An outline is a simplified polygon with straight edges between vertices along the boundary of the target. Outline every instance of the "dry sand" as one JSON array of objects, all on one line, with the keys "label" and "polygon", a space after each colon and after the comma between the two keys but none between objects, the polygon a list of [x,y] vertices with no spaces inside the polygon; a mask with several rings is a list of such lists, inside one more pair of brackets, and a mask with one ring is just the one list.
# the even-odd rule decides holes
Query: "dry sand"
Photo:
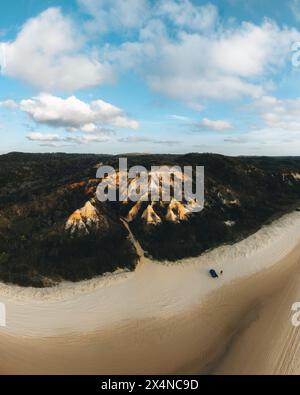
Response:
[{"label": "dry sand", "polygon": [[[278,269],[276,286],[273,292],[268,297],[262,298],[244,316],[240,323],[237,327],[235,333],[221,358],[217,360],[211,370],[212,373],[223,374],[300,374],[300,327],[293,327],[291,320],[292,315],[291,306],[296,302],[300,302],[300,247],[288,259],[285,264],[289,267],[292,264],[289,271]],[[274,283],[269,285],[274,288]]]},{"label": "dry sand", "polygon": [[[53,290],[36,291],[1,285],[0,290],[0,301],[5,302],[7,309],[7,328],[0,328],[0,373],[23,373],[109,374],[198,373],[300,373],[297,336],[299,331],[291,325],[291,306],[300,296],[297,285],[297,279],[300,275],[299,259],[300,255],[300,213],[294,213],[284,217],[245,240],[232,246],[221,247],[200,257],[182,261],[171,265],[146,261],[133,273],[124,273],[75,285],[65,284]],[[218,279],[212,279],[207,272],[212,267],[225,273]]]}]

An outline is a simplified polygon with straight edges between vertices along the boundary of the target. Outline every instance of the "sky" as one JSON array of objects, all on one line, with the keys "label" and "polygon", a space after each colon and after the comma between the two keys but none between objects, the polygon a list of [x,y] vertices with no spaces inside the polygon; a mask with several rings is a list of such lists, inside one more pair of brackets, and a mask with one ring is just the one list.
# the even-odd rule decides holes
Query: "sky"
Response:
[{"label": "sky", "polygon": [[132,152],[161,153],[212,152],[230,155],[300,155],[300,0],[250,0],[246,2],[242,0],[203,1],[196,0],[11,0],[0,2],[0,153],[15,151],[33,152],[126,153]]}]

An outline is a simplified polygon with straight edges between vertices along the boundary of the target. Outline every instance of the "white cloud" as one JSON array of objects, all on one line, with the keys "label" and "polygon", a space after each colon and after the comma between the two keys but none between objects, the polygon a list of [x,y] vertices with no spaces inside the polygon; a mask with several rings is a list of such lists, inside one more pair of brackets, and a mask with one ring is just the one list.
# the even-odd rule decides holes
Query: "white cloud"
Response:
[{"label": "white cloud", "polygon": [[78,0],[79,5],[81,6],[84,12],[90,16],[90,20],[86,23],[86,27],[89,31],[102,33],[109,31],[116,31],[122,29],[136,29],[142,26],[143,22],[147,18],[149,9],[148,0],[113,0],[115,1],[107,0]]},{"label": "white cloud", "polygon": [[10,100],[0,101],[0,108],[11,109],[16,109],[18,108],[18,104],[13,100],[9,99]]},{"label": "white cloud", "polygon": [[137,121],[129,118],[121,109],[109,103],[102,100],[95,100],[89,103],[84,102],[73,96],[65,99],[45,93],[31,99],[21,101],[19,105],[20,110],[28,114],[36,123],[49,125],[53,127],[63,127],[70,131],[74,131],[78,130],[87,133],[97,133],[103,131],[103,125],[108,125],[116,127],[136,129],[139,125]]},{"label": "white cloud", "polygon": [[204,105],[197,102],[189,101],[187,99],[186,104],[187,106],[193,110],[198,112],[202,112],[205,108],[205,106]]},{"label": "white cloud", "polygon": [[209,3],[202,6],[194,5],[190,0],[161,0],[154,2],[147,0],[85,0],[77,0],[82,9],[90,18],[86,24],[86,28],[90,31],[103,33],[107,32],[123,30],[125,32],[129,30],[139,30],[150,20],[157,18],[164,19],[178,27],[185,28],[189,31],[202,31],[213,28],[218,20],[218,12],[216,7]]},{"label": "white cloud", "polygon": [[226,138],[225,137],[224,142],[225,142],[237,144],[242,144],[247,143],[247,139],[245,137],[237,136],[230,136]]},{"label": "white cloud", "polygon": [[113,76],[110,66],[106,63],[100,62],[96,54],[92,54],[88,55],[84,50],[84,42],[82,37],[78,33],[78,29],[69,18],[63,16],[59,8],[49,8],[36,17],[28,20],[23,26],[14,41],[2,43],[0,41],[0,51],[2,48],[1,65],[0,63],[2,74],[20,79],[49,91],[57,90],[75,90],[95,86],[113,80]]},{"label": "white cloud", "polygon": [[[151,89],[181,101],[195,110],[200,111],[212,100],[238,99],[245,96],[253,98],[262,125],[247,134],[250,138],[263,144],[265,138],[277,142],[295,137],[300,129],[300,100],[281,100],[267,95],[273,76],[284,68],[291,55],[290,50],[292,42],[300,41],[300,31],[287,27],[281,27],[268,19],[259,24],[245,23],[223,24],[214,5],[199,6],[188,0],[171,0],[151,2],[146,0],[78,0],[89,17],[85,36],[80,34],[81,27],[76,25],[57,8],[51,8],[26,22],[13,41],[0,43],[0,63],[3,75],[14,77],[43,88],[47,92],[59,90],[75,90],[110,82],[114,79],[115,72],[135,72],[146,81]],[[50,143],[67,142],[81,144],[107,141],[111,132],[108,127],[136,129],[140,125],[121,109],[101,100],[85,102],[72,95],[65,99],[47,93],[17,103],[12,100],[0,101],[0,107],[14,109],[18,107],[32,118],[34,122],[83,134],[64,137],[47,134],[57,140],[43,140],[48,136],[37,133],[28,135],[28,139]],[[232,125],[229,121],[204,119],[195,126],[198,130],[231,131]],[[117,44],[106,44],[96,49],[87,46],[90,31],[99,34],[99,43],[110,37],[102,33],[119,32]],[[127,143],[172,144],[172,141],[149,138],[141,136],[129,136],[118,141]],[[219,140],[238,143],[242,142],[234,136],[215,135]],[[295,17],[300,0],[293,0]],[[180,116],[172,116],[180,122],[189,122]],[[287,135],[293,131],[293,137]],[[91,36],[95,44],[95,36]]]},{"label": "white cloud", "polygon": [[148,22],[159,18],[173,24],[177,27],[184,28],[190,31],[205,31],[215,26],[218,20],[218,11],[216,7],[209,3],[205,5],[201,6],[194,5],[190,0],[160,0],[153,2],[146,0],[77,0],[83,11],[90,17],[85,26],[89,31],[102,33],[122,30],[126,33],[131,30],[139,30]]},{"label": "white cloud", "polygon": [[[218,18],[217,8],[210,3],[200,6],[189,0],[171,0],[151,2],[147,0],[78,0],[82,10],[89,16],[89,30],[85,32],[85,38],[79,33],[81,28],[74,24],[71,19],[63,15],[59,8],[50,8],[36,17],[28,20],[22,28],[14,41],[2,43],[4,56],[2,60],[2,73],[28,82],[41,87],[46,91],[65,90],[75,90],[114,81],[115,72],[132,71],[139,73],[153,90],[183,101],[192,108],[202,111],[205,100],[220,100],[237,99],[244,96],[259,98],[268,90],[272,76],[290,60],[290,48],[292,43],[300,40],[299,30],[279,26],[268,19],[259,24],[249,23],[223,24]],[[90,30],[100,33],[99,42],[104,42],[102,32],[121,32],[119,44],[108,43],[88,51],[87,41]],[[134,39],[128,40],[128,35],[132,30]]]},{"label": "white cloud", "polygon": [[45,142],[47,143],[43,143],[39,144],[40,147],[57,148],[61,148],[73,146],[75,144],[64,144],[53,142]]},{"label": "white cloud", "polygon": [[253,111],[252,117],[258,120],[257,125],[251,129],[249,129],[241,136],[227,136],[223,141],[234,143],[244,143],[244,146],[262,146],[265,154],[278,155],[296,155],[300,148],[300,98],[292,99],[279,99],[273,96],[263,96],[246,107],[247,112]]},{"label": "white cloud", "polygon": [[146,137],[147,136],[137,136],[133,135],[135,136],[130,136],[123,138],[121,138],[117,141],[124,143],[146,143],[159,144],[174,145],[179,143],[179,141],[175,140],[164,140]]},{"label": "white cloud", "polygon": [[279,99],[275,97],[271,96],[264,96],[250,105],[250,108],[254,109],[257,114],[257,111],[265,127],[269,128],[271,130],[276,129],[293,132],[294,131],[300,131],[300,98],[292,99]]},{"label": "white cloud", "polygon": [[232,30],[224,30],[211,36],[205,36],[198,34],[181,33],[177,42],[162,43],[161,59],[155,72],[149,77],[149,83],[152,88],[174,97],[181,98],[185,101],[199,99],[227,99],[245,96],[260,97],[266,88],[261,84],[261,78],[274,70],[283,66],[289,55],[291,43],[300,38],[300,33],[293,30],[280,30],[275,24],[267,22],[260,26],[249,23],[243,23],[239,28]]},{"label": "white cloud", "polygon": [[226,130],[230,129],[232,128],[232,124],[229,122],[225,120],[211,120],[207,118],[203,118],[203,119],[200,123],[200,128],[204,130],[211,130],[220,132]]},{"label": "white cloud", "polygon": [[104,142],[108,142],[110,139],[108,135],[102,134],[104,135],[96,135],[76,136],[69,136],[65,138],[64,137],[64,141],[71,142],[78,144],[98,143]]},{"label": "white cloud", "polygon": [[208,4],[201,6],[193,5],[193,3],[188,0],[162,0],[158,9],[158,14],[165,17],[178,26],[194,31],[201,31],[205,30],[210,29],[216,25],[218,18],[218,11],[216,7],[212,4]]},{"label": "white cloud", "polygon": [[260,144],[262,146],[266,146],[263,148],[267,151],[274,152],[278,155],[282,155],[286,154],[291,155],[298,155],[300,148],[300,129],[294,130],[292,134],[290,130],[285,129],[277,128],[262,127],[262,128],[252,131],[247,134],[247,141],[250,143]]},{"label": "white cloud", "polygon": [[[51,146],[60,146],[61,142],[65,143],[80,144],[98,143],[110,141],[115,132],[106,126],[112,126],[122,128],[136,129],[139,126],[137,121],[131,119],[119,108],[102,100],[95,100],[89,103],[84,102],[73,96],[65,99],[45,93],[31,99],[21,101],[17,106],[20,110],[28,114],[35,123],[42,125],[46,125],[55,128],[64,128],[65,131],[75,133],[65,137],[57,134],[49,133],[32,132],[26,136],[28,140],[46,143],[51,143]],[[81,135],[75,135],[77,131]]]},{"label": "white cloud", "polygon": [[56,134],[42,133],[36,132],[32,132],[25,137],[31,141],[41,142],[46,143],[50,146],[65,146],[60,144],[62,142],[72,143],[79,144],[84,144],[95,143],[106,142],[110,140],[109,135],[104,134],[102,135],[97,135],[75,136],[71,136],[63,137]]},{"label": "white cloud", "polygon": [[61,138],[56,134],[45,134],[37,132],[32,132],[26,136],[28,140],[33,141],[52,142],[57,141],[61,141]]},{"label": "white cloud", "polygon": [[191,32],[183,26],[178,26],[172,34],[161,20],[153,19],[140,31],[140,39],[136,41],[126,42],[118,46],[107,46],[105,50],[105,58],[114,64],[119,65],[119,69],[135,70],[144,77],[152,89],[174,98],[183,100],[186,104],[192,106],[201,105],[205,99],[218,100],[236,99],[244,96],[248,96],[256,98],[262,96],[269,87],[271,78],[277,71],[282,69],[290,58],[290,48],[292,43],[300,40],[300,32],[291,28],[280,28],[276,23],[266,20],[260,25],[245,22],[233,27],[221,26],[210,32]]}]

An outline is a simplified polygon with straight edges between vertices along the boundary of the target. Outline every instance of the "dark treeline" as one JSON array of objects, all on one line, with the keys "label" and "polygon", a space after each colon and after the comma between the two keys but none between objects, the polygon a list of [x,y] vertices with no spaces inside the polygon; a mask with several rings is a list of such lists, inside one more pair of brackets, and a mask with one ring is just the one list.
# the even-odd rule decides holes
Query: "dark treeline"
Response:
[{"label": "dark treeline", "polygon": [[[161,260],[175,260],[189,256],[196,256],[207,250],[224,243],[233,243],[244,238],[257,230],[264,224],[287,212],[297,209],[300,205],[300,179],[292,175],[300,172],[300,157],[228,157],[212,154],[189,154],[180,156],[167,158],[171,164],[176,164],[180,166],[189,165],[193,166],[200,165],[205,167],[205,210],[190,216],[188,221],[183,221],[178,224],[164,222],[152,232],[147,231],[142,225],[140,221],[135,221],[132,226],[135,234],[139,239],[143,247],[153,258]],[[229,227],[226,223],[234,224]]]},{"label": "dark treeline", "polygon": [[[99,205],[99,210],[108,218],[109,228],[104,231],[100,229],[90,234],[72,237],[65,230],[65,223],[70,214],[94,196],[97,165],[101,163],[118,166],[118,156],[84,154],[35,154],[11,153],[0,157],[0,280],[21,285],[39,287],[50,286],[62,280],[78,281],[121,268],[133,269],[138,261],[134,248],[128,239],[128,233],[120,220],[122,209],[118,203]],[[151,228],[145,227],[140,217],[131,224],[131,229],[149,255],[157,259],[175,260],[180,258],[197,255],[222,243],[232,243],[248,235],[277,216],[297,208],[300,200],[300,181],[295,174],[300,173],[300,158],[238,157],[227,157],[220,155],[195,153],[184,155],[140,155],[128,156],[128,166],[143,165],[148,169],[152,165],[205,166],[205,210],[190,216],[188,220],[176,224],[165,221],[160,225]]]}]

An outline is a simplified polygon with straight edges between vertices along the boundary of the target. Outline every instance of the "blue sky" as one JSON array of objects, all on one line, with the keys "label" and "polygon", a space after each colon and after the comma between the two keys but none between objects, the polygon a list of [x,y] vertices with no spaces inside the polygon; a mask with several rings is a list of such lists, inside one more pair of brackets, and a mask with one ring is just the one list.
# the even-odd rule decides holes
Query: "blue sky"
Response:
[{"label": "blue sky", "polygon": [[50,152],[55,151],[109,153],[142,152],[161,153],[214,152],[232,155],[300,155],[300,0],[281,1],[277,0],[253,1],[230,0],[218,1],[166,0],[162,1],[138,0],[11,0],[0,4],[0,132],[1,138],[0,154],[11,151]]}]

